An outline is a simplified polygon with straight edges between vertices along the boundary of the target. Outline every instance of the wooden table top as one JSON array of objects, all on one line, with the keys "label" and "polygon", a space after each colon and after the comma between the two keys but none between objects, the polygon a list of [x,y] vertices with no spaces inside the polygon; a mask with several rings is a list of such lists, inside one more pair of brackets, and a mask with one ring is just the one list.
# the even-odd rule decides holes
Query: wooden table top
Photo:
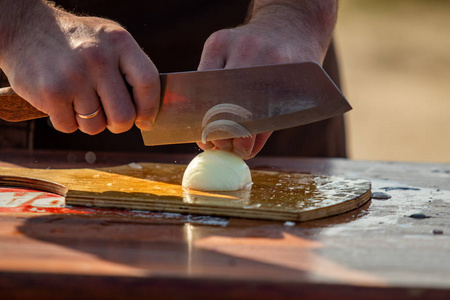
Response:
[{"label": "wooden table top", "polygon": [[[366,178],[372,181],[372,191],[390,195],[390,199],[373,199],[361,208],[342,215],[314,221],[292,224],[278,222],[152,212],[69,208],[50,209],[45,203],[62,201],[56,196],[32,191],[7,188],[0,189],[0,295],[9,299],[64,298],[145,299],[347,299],[352,298],[381,299],[447,299],[450,291],[450,164],[444,164],[354,161],[342,159],[311,159],[268,157],[258,157],[247,162],[252,169],[273,170],[356,178]],[[99,167],[141,162],[188,163],[193,156],[122,153],[44,152],[0,151],[0,166],[14,165],[37,168]]]}]

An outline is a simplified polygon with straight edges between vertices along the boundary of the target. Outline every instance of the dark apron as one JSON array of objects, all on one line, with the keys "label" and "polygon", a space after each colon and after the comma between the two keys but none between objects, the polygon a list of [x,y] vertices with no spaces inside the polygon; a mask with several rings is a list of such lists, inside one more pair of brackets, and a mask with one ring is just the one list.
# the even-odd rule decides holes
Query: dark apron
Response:
[{"label": "dark apron", "polygon": [[[217,30],[238,26],[246,17],[249,1],[237,0],[134,0],[127,1],[109,0],[61,0],[55,2],[67,10],[111,19],[120,23],[129,31],[155,64],[160,72],[172,72],[196,70],[199,63],[203,45],[208,36]],[[46,119],[35,121],[34,139],[33,148],[38,149],[66,149],[98,151],[133,151],[163,153],[187,153],[198,152],[198,147],[194,144],[146,147],[143,144],[139,129],[135,128],[125,133],[116,135],[106,131],[93,137],[79,132],[68,134],[60,133],[50,127]],[[338,157],[346,157],[344,126],[343,117],[335,118],[300,127],[274,132],[259,155]],[[330,76],[339,85],[338,69],[333,47],[330,47],[324,66]]]}]

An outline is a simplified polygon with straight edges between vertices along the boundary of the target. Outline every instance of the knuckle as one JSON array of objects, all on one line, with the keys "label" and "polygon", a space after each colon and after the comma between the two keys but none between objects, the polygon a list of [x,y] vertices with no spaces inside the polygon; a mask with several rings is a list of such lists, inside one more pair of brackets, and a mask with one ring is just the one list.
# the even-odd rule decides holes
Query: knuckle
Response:
[{"label": "knuckle", "polygon": [[105,48],[95,42],[85,42],[79,45],[78,45],[76,49],[86,63],[90,65],[94,66],[98,68],[105,68],[108,64],[108,54]]},{"label": "knuckle", "polygon": [[288,63],[293,62],[293,56],[290,50],[289,49],[281,48],[273,47],[275,48],[268,49],[268,56],[267,56],[270,63]]},{"label": "knuckle", "polygon": [[129,45],[134,44],[134,40],[131,34],[123,28],[119,26],[117,26],[110,29],[104,31],[108,34],[108,37],[112,43],[122,45]]},{"label": "knuckle", "polygon": [[236,38],[235,47],[235,54],[237,58],[244,61],[248,58],[258,56],[262,57],[265,63],[273,64],[280,63],[284,63],[293,62],[294,57],[292,49],[288,47],[282,46],[275,44],[272,40],[268,40],[267,38],[260,35],[250,34],[244,34]]},{"label": "knuckle", "polygon": [[260,54],[264,48],[264,42],[261,37],[253,35],[246,34],[240,36],[236,38],[233,51],[233,56],[240,61],[246,61]]},{"label": "knuckle", "polygon": [[91,135],[95,135],[100,133],[104,131],[106,127],[104,124],[103,125],[91,126],[87,128],[83,126],[84,127],[80,127],[80,131],[81,131],[87,134]]},{"label": "knuckle", "polygon": [[216,32],[215,32],[209,36],[205,43],[205,50],[209,50],[211,51],[218,50],[224,47],[224,46],[231,37],[231,31],[226,29],[224,29]]},{"label": "knuckle", "polygon": [[139,87],[148,89],[159,88],[160,83],[159,80],[159,74],[155,67],[149,67],[151,68],[146,68],[142,70],[136,78],[136,82],[134,84]]},{"label": "knuckle", "polygon": [[53,127],[57,130],[64,133],[71,133],[75,132],[78,128],[78,126],[73,122],[69,122],[57,120],[53,119],[51,115],[50,118]]}]

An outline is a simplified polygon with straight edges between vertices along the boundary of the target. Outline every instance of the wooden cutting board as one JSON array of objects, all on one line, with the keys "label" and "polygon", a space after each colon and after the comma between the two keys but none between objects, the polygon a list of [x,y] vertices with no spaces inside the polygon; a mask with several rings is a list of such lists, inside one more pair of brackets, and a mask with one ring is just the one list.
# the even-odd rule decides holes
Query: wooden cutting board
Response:
[{"label": "wooden cutting board", "polygon": [[359,207],[371,198],[371,181],[363,179],[352,179],[291,173],[262,171],[252,170],[253,184],[251,188],[234,192],[202,192],[185,189],[180,185],[186,165],[145,163],[132,164],[109,168],[89,169],[35,169],[0,167],[0,185],[38,189],[65,196],[66,206],[74,205],[183,213],[200,214],[286,221],[306,221],[343,213]]}]

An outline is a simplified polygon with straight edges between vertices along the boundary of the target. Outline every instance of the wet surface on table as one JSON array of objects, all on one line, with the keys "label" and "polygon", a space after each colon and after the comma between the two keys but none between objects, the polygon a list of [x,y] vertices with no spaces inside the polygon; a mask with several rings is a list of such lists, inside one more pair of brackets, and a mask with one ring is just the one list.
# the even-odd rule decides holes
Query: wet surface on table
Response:
[{"label": "wet surface on table", "polygon": [[[251,170],[253,183],[250,188],[231,192],[217,192],[199,193],[195,191],[182,188],[183,192],[183,202],[199,204],[207,202],[211,205],[218,205],[235,206],[245,208],[255,208],[279,211],[297,212],[319,208],[336,204],[356,198],[367,192],[371,187],[370,181],[365,179],[353,179],[330,176],[320,176],[305,174],[253,170]],[[154,165],[144,164],[132,164],[128,170],[120,169],[119,173],[150,180],[156,182],[162,182],[180,187],[185,166],[158,164]],[[108,172],[118,172],[113,169],[109,169]]]},{"label": "wet surface on table", "polygon": [[66,189],[66,204],[98,207],[161,211],[176,213],[182,212],[232,217],[242,217],[291,221],[302,221],[320,218],[345,212],[360,206],[370,199],[371,184],[369,180],[361,179],[347,179],[339,177],[280,172],[252,170],[253,185],[245,189],[231,192],[204,192],[182,188],[181,181],[186,166],[172,164],[132,163],[112,168],[55,170],[2,168],[0,178],[3,185],[23,182],[23,186],[34,182],[35,186],[28,187],[41,188],[54,185]]}]

